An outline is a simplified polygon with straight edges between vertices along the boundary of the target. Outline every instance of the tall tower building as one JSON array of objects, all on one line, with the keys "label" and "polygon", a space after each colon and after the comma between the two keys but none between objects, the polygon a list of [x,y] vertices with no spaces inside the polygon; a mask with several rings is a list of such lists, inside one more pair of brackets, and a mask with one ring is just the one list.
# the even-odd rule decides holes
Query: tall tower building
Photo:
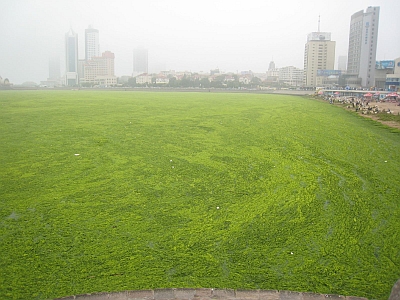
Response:
[{"label": "tall tower building", "polygon": [[100,56],[99,37],[99,31],[89,26],[89,28],[85,30],[85,61],[89,60],[93,57],[98,57]]},{"label": "tall tower building", "polygon": [[307,38],[307,42],[305,46],[304,61],[304,74],[303,83],[305,87],[316,87],[317,79],[317,70],[333,70],[335,61],[335,47],[336,43],[333,41],[331,41],[331,33],[327,32],[311,32]]},{"label": "tall tower building", "polygon": [[73,86],[78,84],[78,35],[71,29],[65,36],[65,44],[66,64],[65,85],[69,86]]},{"label": "tall tower building", "polygon": [[133,50],[133,74],[134,76],[138,75],[142,73],[148,73],[148,50],[143,48],[137,48]]},{"label": "tall tower building", "polygon": [[347,63],[347,56],[344,56],[342,55],[338,57],[338,62],[337,69],[342,71],[346,71]]},{"label": "tall tower building", "polygon": [[380,7],[368,7],[365,14],[363,10],[357,12],[351,16],[349,39],[347,73],[352,75],[361,79],[361,85],[364,87],[372,87],[375,83],[375,72],[376,54]]},{"label": "tall tower building", "polygon": [[49,75],[48,80],[60,80],[60,58],[54,56],[49,59]]},{"label": "tall tower building", "polygon": [[273,83],[278,83],[279,79],[279,70],[277,69],[274,61],[271,61],[269,64],[268,70],[267,73],[267,78],[268,82]]},{"label": "tall tower building", "polygon": [[274,61],[270,61],[269,65],[268,70],[272,70],[276,69],[275,64],[275,62]]}]

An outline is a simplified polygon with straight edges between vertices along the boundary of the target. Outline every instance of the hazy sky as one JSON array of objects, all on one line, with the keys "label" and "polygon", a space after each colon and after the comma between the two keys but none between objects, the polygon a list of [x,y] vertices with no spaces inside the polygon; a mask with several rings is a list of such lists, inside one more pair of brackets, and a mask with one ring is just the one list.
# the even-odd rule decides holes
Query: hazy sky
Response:
[{"label": "hazy sky", "polygon": [[90,25],[99,30],[100,52],[108,50],[115,53],[115,71],[117,76],[131,75],[133,66],[133,49],[139,46],[149,49],[149,64],[150,72],[159,68],[169,70],[208,71],[217,67],[224,71],[241,71],[266,72],[269,63],[273,58],[277,67],[292,66],[303,68],[304,46],[306,42],[307,34],[318,29],[318,16],[321,15],[321,31],[332,32],[332,40],[336,41],[336,56],[347,54],[350,15],[369,6],[381,6],[378,39],[377,60],[400,58],[400,0],[377,0],[373,1],[361,0],[292,0],[249,0],[245,1],[227,0],[204,0],[200,1],[180,0],[122,0],[112,1],[84,0],[14,0],[10,1],[0,0],[0,76],[9,78],[12,83],[46,80],[48,76],[48,61],[51,56],[60,56],[61,72],[65,70],[65,33],[71,28],[78,33],[80,58],[84,58],[84,30]]}]

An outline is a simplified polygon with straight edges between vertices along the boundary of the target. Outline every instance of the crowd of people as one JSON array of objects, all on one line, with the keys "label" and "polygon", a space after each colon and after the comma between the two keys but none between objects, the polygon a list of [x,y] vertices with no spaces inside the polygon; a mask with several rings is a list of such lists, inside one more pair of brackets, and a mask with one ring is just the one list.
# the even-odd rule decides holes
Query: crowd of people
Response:
[{"label": "crowd of people", "polygon": [[346,96],[338,97],[334,95],[324,95],[323,98],[324,100],[329,101],[330,104],[336,104],[334,103],[343,104],[348,104],[345,106],[349,109],[353,109],[357,112],[364,114],[376,114],[381,112],[391,114],[392,112],[390,108],[386,109],[380,109],[379,106],[380,100],[376,98],[357,97],[351,96],[352,97]]}]

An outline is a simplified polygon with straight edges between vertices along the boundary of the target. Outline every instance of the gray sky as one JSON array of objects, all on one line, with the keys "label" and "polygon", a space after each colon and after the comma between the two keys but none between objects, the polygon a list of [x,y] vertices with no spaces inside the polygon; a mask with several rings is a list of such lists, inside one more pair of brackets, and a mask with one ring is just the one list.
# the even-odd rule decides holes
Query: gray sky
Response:
[{"label": "gray sky", "polygon": [[10,1],[0,0],[0,76],[9,78],[12,83],[46,80],[48,76],[48,59],[55,55],[60,57],[61,73],[65,69],[64,38],[70,27],[78,33],[80,58],[84,58],[84,30],[90,25],[99,30],[100,52],[108,50],[115,53],[115,71],[117,76],[132,74],[133,62],[132,53],[134,48],[140,46],[149,49],[149,67],[151,72],[159,67],[168,70],[207,71],[218,67],[224,71],[241,71],[266,72],[269,63],[273,58],[277,67],[292,66],[303,68],[303,57],[307,34],[318,29],[318,15],[321,15],[321,31],[332,32],[332,40],[336,41],[336,56],[347,54],[350,15],[369,6],[381,6],[378,39],[377,60],[400,58],[400,0],[332,0],[328,1],[320,0],[249,0],[245,1],[227,0],[204,0],[200,1],[180,0],[119,0],[115,1],[83,0],[14,0]]}]

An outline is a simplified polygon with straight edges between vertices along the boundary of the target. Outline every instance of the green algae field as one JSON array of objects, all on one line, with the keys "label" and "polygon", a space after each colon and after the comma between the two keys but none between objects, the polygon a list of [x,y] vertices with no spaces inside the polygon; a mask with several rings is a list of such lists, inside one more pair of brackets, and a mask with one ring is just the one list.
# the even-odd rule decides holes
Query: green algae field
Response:
[{"label": "green algae field", "polygon": [[400,276],[400,132],[327,103],[296,96],[229,93],[99,91],[55,91],[0,91],[0,299],[47,299],[93,292],[185,287],[189,288],[204,287],[240,289],[268,289],[359,296],[371,299],[388,299],[392,286]]}]

